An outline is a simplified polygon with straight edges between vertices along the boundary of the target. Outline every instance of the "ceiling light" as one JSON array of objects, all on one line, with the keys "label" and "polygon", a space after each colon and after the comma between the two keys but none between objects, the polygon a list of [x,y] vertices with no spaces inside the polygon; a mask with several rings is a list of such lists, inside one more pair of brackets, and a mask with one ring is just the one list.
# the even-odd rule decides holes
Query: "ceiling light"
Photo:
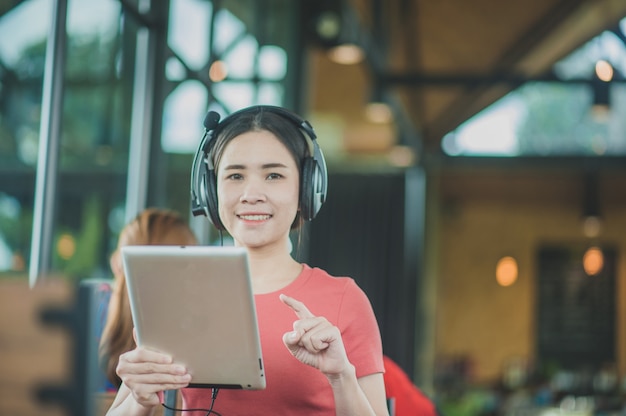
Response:
[{"label": "ceiling light", "polygon": [[345,43],[333,47],[328,50],[328,55],[331,60],[336,63],[346,65],[351,65],[359,63],[363,61],[364,57],[364,53],[361,47],[353,43]]},{"label": "ceiling light", "polygon": [[600,217],[596,216],[586,216],[583,220],[583,226],[582,224],[583,231],[583,235],[588,238],[593,238],[598,237],[601,231],[601,221]]},{"label": "ceiling light", "polygon": [[604,60],[597,60],[595,67],[595,72],[598,78],[599,79],[604,82],[609,82],[613,79],[614,71],[612,65],[608,61]]},{"label": "ceiling light", "polygon": [[392,111],[390,107],[387,103],[381,102],[371,102],[366,105],[365,110],[367,119],[374,123],[383,124],[390,123],[393,119],[393,115]]},{"label": "ceiling light", "polygon": [[594,276],[600,273],[603,268],[604,264],[604,258],[602,250],[598,247],[591,247],[584,253],[583,260],[583,267],[588,276]]},{"label": "ceiling light", "polygon": [[361,29],[358,18],[347,1],[335,1],[320,5],[321,9],[317,13],[313,15],[314,36],[319,45],[326,49],[329,57],[332,61],[340,64],[349,65],[359,63],[363,60],[365,55],[364,51],[360,45],[361,34]]},{"label": "ceiling light", "polygon": [[388,101],[387,92],[383,85],[379,81],[374,79],[371,85],[371,91],[369,100],[365,107],[365,114],[367,119],[371,122],[379,124],[386,124],[392,122],[394,117],[393,111]]},{"label": "ceiling light", "polygon": [[518,277],[518,264],[515,258],[510,256],[505,256],[500,259],[497,263],[496,268],[496,279],[497,283],[501,286],[506,287],[510,286],[515,283]]},{"label": "ceiling light", "polygon": [[389,161],[393,166],[400,167],[408,167],[412,166],[415,162],[416,158],[415,151],[410,146],[395,145],[389,152],[387,157]]}]

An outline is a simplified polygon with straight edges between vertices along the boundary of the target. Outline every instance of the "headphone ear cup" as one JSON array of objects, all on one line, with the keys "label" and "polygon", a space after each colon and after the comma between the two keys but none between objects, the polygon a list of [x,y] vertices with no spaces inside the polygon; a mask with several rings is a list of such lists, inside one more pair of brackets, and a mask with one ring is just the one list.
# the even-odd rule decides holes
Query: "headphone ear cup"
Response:
[{"label": "headphone ear cup", "polygon": [[301,183],[300,188],[300,207],[301,217],[305,220],[309,221],[313,219],[317,213],[315,205],[314,191],[315,193],[314,184],[315,176],[317,168],[317,163],[312,157],[306,157],[303,162]]},{"label": "headphone ear cup", "polygon": [[224,228],[220,220],[219,215],[217,192],[217,183],[215,173],[213,169],[207,169],[204,182],[205,188],[205,200],[209,218],[214,225],[218,230],[223,230]]}]

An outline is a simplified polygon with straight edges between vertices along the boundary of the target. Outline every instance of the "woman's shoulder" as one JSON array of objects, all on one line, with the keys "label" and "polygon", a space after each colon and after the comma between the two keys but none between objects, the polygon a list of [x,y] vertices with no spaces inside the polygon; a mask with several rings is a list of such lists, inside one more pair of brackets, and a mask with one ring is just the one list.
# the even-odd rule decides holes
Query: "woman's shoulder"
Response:
[{"label": "woman's shoulder", "polygon": [[363,295],[363,291],[358,285],[354,278],[347,276],[338,276],[330,274],[328,271],[318,267],[311,267],[305,264],[304,266],[303,273],[305,278],[303,283],[306,290],[322,291],[328,295],[334,294],[338,296],[343,296],[357,294],[359,297]]},{"label": "woman's shoulder", "polygon": [[332,285],[341,286],[352,285],[356,285],[355,281],[352,277],[346,276],[338,276],[330,274],[329,272],[321,268],[317,267],[312,267],[304,263],[304,266],[303,272],[308,274],[309,279],[313,279],[319,282]]}]

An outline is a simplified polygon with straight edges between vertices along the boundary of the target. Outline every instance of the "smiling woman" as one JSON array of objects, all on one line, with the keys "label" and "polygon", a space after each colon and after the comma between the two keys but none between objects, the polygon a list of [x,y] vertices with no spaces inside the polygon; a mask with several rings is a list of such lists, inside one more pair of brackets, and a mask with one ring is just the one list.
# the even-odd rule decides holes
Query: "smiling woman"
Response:
[{"label": "smiling woman", "polygon": [[335,278],[322,270],[296,261],[290,254],[289,232],[316,216],[326,196],[326,166],[312,127],[298,116],[282,108],[257,105],[235,113],[218,124],[219,118],[209,114],[206,124],[207,132],[201,144],[192,171],[192,202],[195,214],[208,216],[217,228],[229,232],[236,245],[247,248],[267,383],[265,390],[225,390],[216,398],[217,390],[211,395],[202,389],[186,388],[190,378],[185,368],[171,364],[172,357],[139,347],[121,357],[117,372],[123,383],[109,414],[147,414],[160,402],[162,390],[181,389],[183,409],[207,409],[207,413],[261,415],[274,414],[277,407],[285,414],[339,415],[343,414],[388,415],[382,374],[384,370],[381,337],[371,305],[366,295],[350,277]]}]

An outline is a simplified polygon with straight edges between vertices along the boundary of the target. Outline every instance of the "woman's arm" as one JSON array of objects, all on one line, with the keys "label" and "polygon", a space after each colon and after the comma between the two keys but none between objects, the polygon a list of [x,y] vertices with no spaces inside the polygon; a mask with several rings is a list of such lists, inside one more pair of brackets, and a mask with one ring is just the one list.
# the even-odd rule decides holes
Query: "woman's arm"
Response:
[{"label": "woman's arm", "polygon": [[340,377],[329,379],[333,392],[336,406],[336,415],[366,415],[371,414],[379,416],[382,415],[389,415],[388,411],[383,378],[382,373],[376,373],[356,379],[355,375],[347,375],[347,377]]},{"label": "woman's arm", "polygon": [[131,392],[125,384],[122,384],[119,389],[114,401],[106,414],[108,416],[122,415],[153,416],[156,406],[145,407],[141,405],[136,401],[134,399]]},{"label": "woman's arm", "polygon": [[301,362],[319,369],[327,378],[332,388],[336,406],[336,414],[340,416],[388,415],[382,372],[366,376],[357,379],[355,369],[348,359],[339,329],[323,317],[314,316],[302,302],[281,294],[280,299],[294,311],[299,319],[294,322],[294,330],[284,334],[283,341],[291,353]]}]

